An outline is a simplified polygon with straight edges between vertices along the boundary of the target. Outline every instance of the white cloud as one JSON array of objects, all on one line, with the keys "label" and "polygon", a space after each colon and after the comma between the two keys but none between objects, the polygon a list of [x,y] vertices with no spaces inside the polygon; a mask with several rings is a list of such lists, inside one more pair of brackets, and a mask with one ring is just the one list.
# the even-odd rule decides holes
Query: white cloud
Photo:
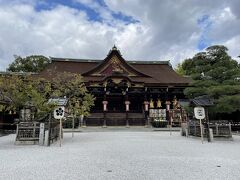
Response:
[{"label": "white cloud", "polygon": [[234,59],[239,61],[238,55],[239,57],[240,55],[240,35],[236,36],[235,37],[230,39],[225,42],[224,43],[224,44],[227,48],[228,46],[229,52],[233,57]]},{"label": "white cloud", "polygon": [[[109,8],[103,7],[94,1],[90,0],[74,0],[85,4],[99,13],[103,22],[90,21],[85,11],[75,9],[65,6],[59,5],[47,10],[37,11],[34,7],[38,2],[35,0],[20,0],[6,1],[0,0],[0,70],[5,70],[9,63],[13,61],[13,55],[16,54],[22,56],[37,54],[42,54],[46,56],[51,56],[75,58],[95,58],[104,59],[111,47],[115,44],[119,47],[125,59],[158,60],[166,60],[170,59],[173,65],[175,65],[184,59],[192,56],[198,51],[197,46],[202,30],[197,23],[198,19],[207,14],[212,22],[212,26],[208,35],[213,44],[225,44],[229,49],[229,53],[235,57],[240,54],[240,35],[239,31],[240,27],[239,12],[235,8],[239,1],[230,1],[219,0],[218,3],[211,1],[183,1],[179,4],[177,0],[169,1],[139,0],[105,1]],[[140,21],[136,23],[126,23],[118,19],[113,19],[112,12],[124,14]]]},{"label": "white cloud", "polygon": [[238,38],[240,34],[240,16],[238,8],[240,4],[239,0],[228,1],[224,0],[212,1],[200,1],[196,0],[190,1],[181,1],[181,3],[177,0],[167,1],[161,0],[157,1],[151,0],[147,1],[141,0],[134,0],[130,1],[126,0],[116,1],[106,0],[106,2],[113,10],[117,12],[121,11],[140,20],[142,26],[149,27],[148,36],[153,38],[151,40],[144,44],[144,51],[147,54],[142,55],[145,59],[149,53],[151,58],[156,58],[171,59],[174,65],[185,58],[190,57],[198,51],[197,46],[202,33],[205,33],[203,29],[198,25],[197,20],[207,14],[210,18],[211,24],[207,33],[208,40],[212,45],[217,44],[223,44],[228,46],[230,55],[234,57],[240,54],[240,50],[238,47]]}]

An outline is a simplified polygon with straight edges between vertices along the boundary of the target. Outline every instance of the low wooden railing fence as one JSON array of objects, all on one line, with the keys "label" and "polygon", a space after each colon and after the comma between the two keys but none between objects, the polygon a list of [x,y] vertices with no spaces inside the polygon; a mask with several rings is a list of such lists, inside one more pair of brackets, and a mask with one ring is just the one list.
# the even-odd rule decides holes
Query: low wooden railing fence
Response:
[{"label": "low wooden railing fence", "polygon": [[[209,126],[213,131],[213,137],[232,137],[231,123],[210,123]],[[188,127],[187,125],[188,131],[188,135],[197,136],[201,136],[200,126],[199,122],[193,121],[195,122],[188,122]],[[208,133],[207,124],[205,124],[201,127],[203,127],[203,136],[207,137]]]},{"label": "low wooden railing fence", "polygon": [[[54,121],[50,123],[48,122],[41,122],[43,123],[37,122],[21,122],[18,124],[17,125],[16,135],[15,144],[34,144],[49,145],[55,141],[59,138],[59,122],[55,121]],[[50,124],[50,129],[49,127]]]}]

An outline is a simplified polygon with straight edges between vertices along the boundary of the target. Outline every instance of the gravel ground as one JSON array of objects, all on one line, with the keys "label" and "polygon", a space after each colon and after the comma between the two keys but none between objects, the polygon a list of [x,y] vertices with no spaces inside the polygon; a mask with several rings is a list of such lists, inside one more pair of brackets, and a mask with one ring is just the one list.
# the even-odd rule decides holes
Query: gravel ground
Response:
[{"label": "gravel ground", "polygon": [[228,141],[224,140],[201,144],[201,139],[181,137],[179,132],[173,132],[171,136],[169,132],[163,132],[159,131],[153,132],[116,132],[85,132],[75,133],[74,138],[71,138],[71,133],[64,133],[63,147],[59,147],[57,142],[50,147],[46,147],[35,145],[29,145],[25,146],[21,145],[15,146],[14,141],[15,135],[4,136],[0,138],[0,180],[10,180],[14,179],[19,180],[49,179],[86,180],[93,180],[97,179],[106,180],[153,180],[170,179],[175,180],[179,179],[190,180],[200,179],[219,180],[240,180],[240,136],[234,136],[233,141]]}]

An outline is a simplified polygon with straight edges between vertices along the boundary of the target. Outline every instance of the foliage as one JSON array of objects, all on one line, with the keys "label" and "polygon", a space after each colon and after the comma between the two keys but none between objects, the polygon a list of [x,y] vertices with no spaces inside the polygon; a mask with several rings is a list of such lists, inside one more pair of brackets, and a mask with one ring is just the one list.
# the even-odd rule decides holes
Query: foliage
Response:
[{"label": "foliage", "polygon": [[39,72],[43,70],[50,62],[50,61],[47,57],[40,55],[30,55],[32,56],[28,56],[24,58],[23,58],[19,56],[14,56],[15,58],[14,62],[10,64],[7,70],[13,72]]},{"label": "foliage", "polygon": [[74,117],[82,115],[87,116],[89,115],[90,109],[94,104],[94,102],[95,98],[88,92],[83,82],[81,75],[77,74],[69,73],[65,72],[63,73],[57,74],[57,76],[53,78],[53,87],[54,85],[53,92],[53,96],[61,97],[65,96],[68,98],[69,104],[68,102],[68,107],[70,114],[74,116]]},{"label": "foliage", "polygon": [[179,63],[175,69],[176,72],[180,75],[185,75],[186,74],[183,68],[181,63]]},{"label": "foliage", "polygon": [[28,74],[19,75],[11,73],[0,77],[0,90],[4,96],[10,97],[12,99],[12,103],[9,105],[4,105],[4,111],[10,110],[17,111],[27,106],[35,107],[35,117],[41,117],[52,111],[56,105],[48,103],[48,99],[52,97],[62,97],[66,96],[69,100],[68,108],[70,112],[70,114],[75,116],[83,115],[88,116],[90,109],[94,104],[94,99],[92,95],[88,93],[86,88],[82,80],[81,75],[77,74],[65,73],[59,74],[54,78],[51,81]]},{"label": "foliage", "polygon": [[240,103],[239,99],[240,95],[240,66],[237,61],[233,60],[227,53],[227,48],[223,46],[216,45],[207,48],[206,52],[202,52],[198,53],[191,59],[187,59],[180,65],[183,70],[184,74],[191,76],[192,80],[191,87],[185,89],[184,93],[190,98],[193,98],[202,95],[208,95],[214,99],[215,106],[213,109],[214,112],[223,112],[230,113],[240,109]]},{"label": "foliage", "polygon": [[10,97],[12,101],[10,105],[5,105],[4,110],[7,111],[12,110],[16,112],[25,107],[33,107],[36,109],[35,116],[37,118],[49,112],[53,109],[54,105],[52,104],[48,104],[47,101],[48,95],[50,94],[51,88],[51,84],[45,80],[40,78],[35,78],[29,74],[21,74],[23,75],[15,74],[9,74],[0,77],[0,89],[3,95],[7,97]]}]

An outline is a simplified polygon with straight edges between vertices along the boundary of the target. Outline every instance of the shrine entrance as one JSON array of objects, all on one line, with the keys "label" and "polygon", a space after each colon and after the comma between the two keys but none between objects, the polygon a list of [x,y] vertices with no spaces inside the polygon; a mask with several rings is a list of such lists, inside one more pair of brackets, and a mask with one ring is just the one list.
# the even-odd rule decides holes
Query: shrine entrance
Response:
[{"label": "shrine entrance", "polygon": [[125,103],[124,96],[114,95],[109,96],[107,97],[108,105],[108,112],[116,112],[120,113],[120,112],[124,113],[125,111]]}]

